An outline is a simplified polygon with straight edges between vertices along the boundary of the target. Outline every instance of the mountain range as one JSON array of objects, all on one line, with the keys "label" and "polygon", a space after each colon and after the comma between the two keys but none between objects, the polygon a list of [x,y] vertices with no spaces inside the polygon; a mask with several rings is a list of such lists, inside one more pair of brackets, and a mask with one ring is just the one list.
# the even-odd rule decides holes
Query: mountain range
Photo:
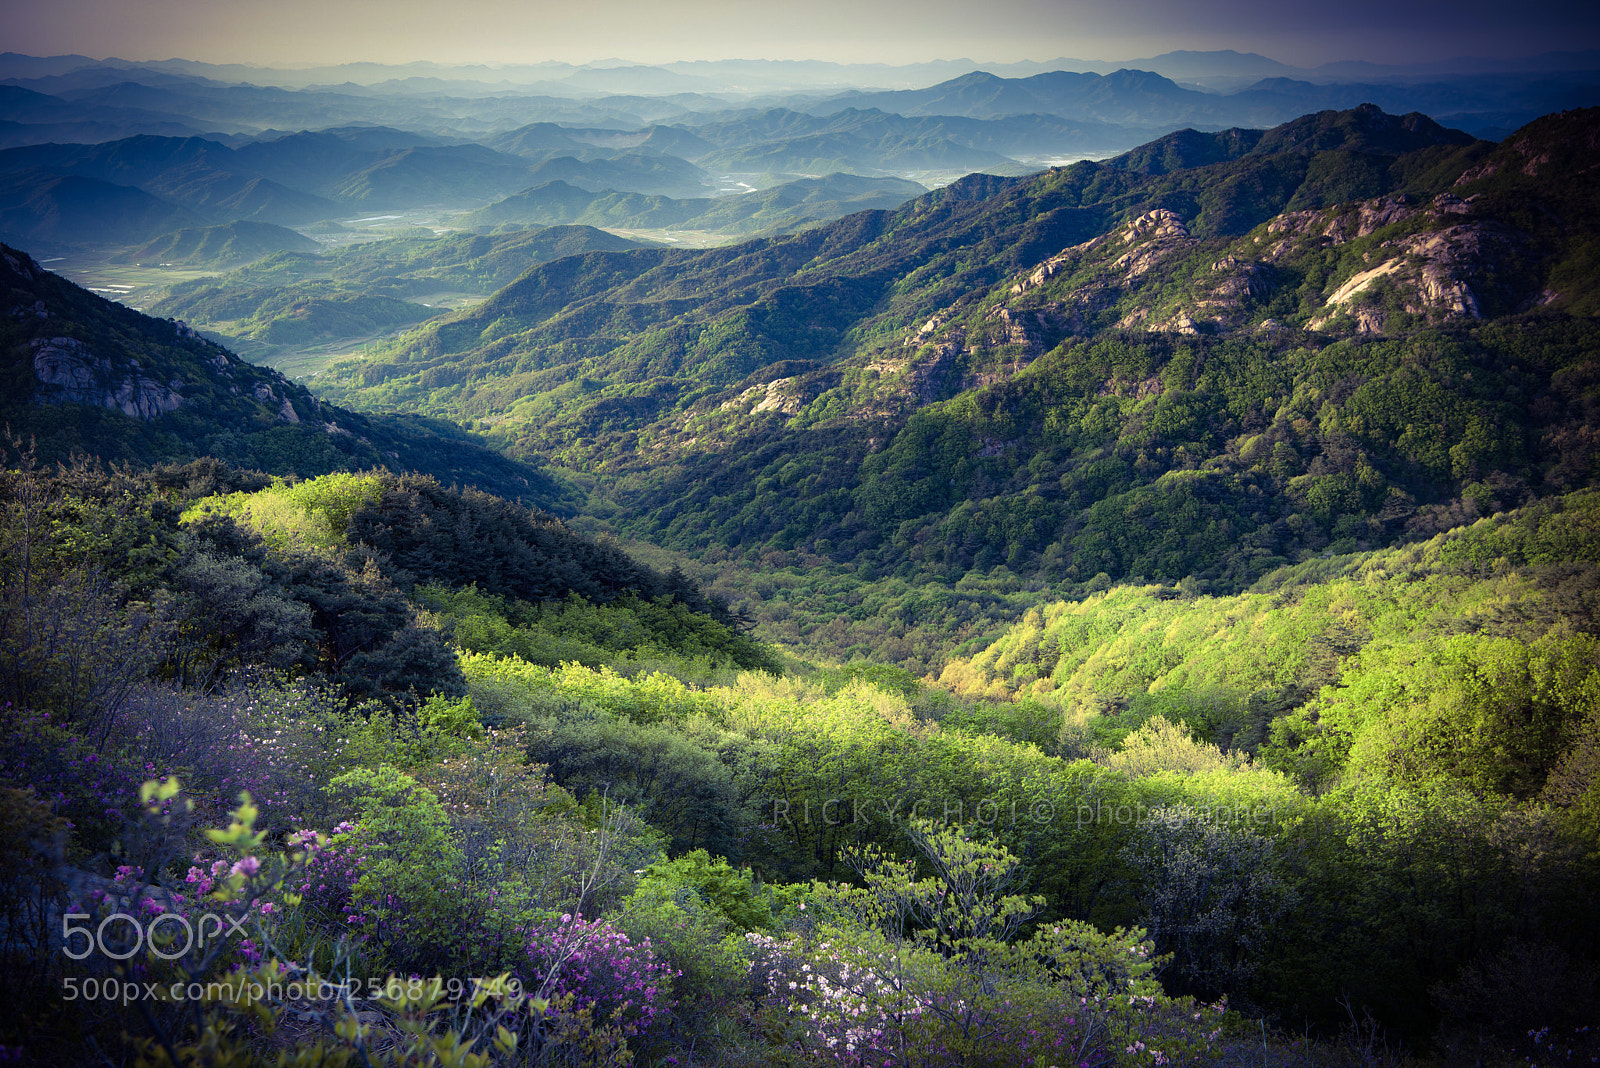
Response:
[{"label": "mountain range", "polygon": [[[1015,177],[1076,158],[1107,158],[1173,131],[1269,127],[1305,113],[1371,104],[1396,114],[1420,111],[1475,135],[1497,140],[1530,118],[1553,110],[1600,103],[1600,58],[1581,53],[1535,57],[1520,65],[1471,62],[1415,70],[1355,65],[1306,71],[1255,54],[1187,52],[1116,64],[1010,64],[983,70],[966,61],[904,68],[749,63],[506,67],[498,76],[481,68],[350,66],[321,79],[313,73],[63,57],[0,57],[0,238],[40,251],[127,251],[183,230],[251,221],[294,227],[358,213],[469,211],[558,182],[587,191],[694,200],[838,173],[902,179],[936,187],[973,172]],[[631,200],[625,208],[537,210],[507,203],[498,216],[548,221],[673,214],[660,205],[642,210]],[[811,225],[825,214],[810,190],[794,191],[811,206],[792,215],[732,208],[732,215],[762,214],[762,223],[722,229],[742,234]],[[827,211],[851,211],[848,197]]]},{"label": "mountain range", "polygon": [[799,179],[734,197],[677,199],[605,189],[593,192],[555,179],[456,218],[457,223],[474,228],[509,224],[543,226],[572,224],[637,229],[674,228],[748,234],[771,230],[786,230],[867,209],[895,207],[927,190],[915,183],[895,178],[865,178],[839,172],[819,179]]},{"label": "mountain range", "polygon": [[[1032,581],[1085,582],[1097,575],[1195,579],[1238,590],[1269,569],[1319,551],[1377,545],[1588,484],[1591,456],[1593,319],[1600,297],[1593,259],[1600,233],[1592,176],[1600,169],[1600,125],[1594,110],[1545,117],[1496,145],[1415,115],[1395,116],[1370,106],[1306,116],[1273,129],[1176,132],[1119,157],[1017,177],[974,175],[891,208],[862,211],[794,233],[705,250],[599,245],[600,231],[572,229],[382,242],[325,257],[290,251],[173,295],[162,313],[244,322],[264,341],[352,315],[428,316],[406,296],[469,281],[504,289],[317,376],[319,401],[451,420],[526,463],[565,468],[620,529],[687,550],[714,544],[753,561],[783,554],[946,581],[1001,565]],[[33,303],[16,297],[12,320],[30,325]],[[188,382],[190,371],[150,378]]]},{"label": "mountain range", "polygon": [[[1171,54],[1160,72],[938,69],[937,77],[849,85],[821,64],[349,68],[303,72],[296,87],[229,84],[243,69],[0,56],[0,73],[136,124],[173,111],[191,130],[0,149],[0,236],[0,325],[0,556],[0,802],[2,881],[75,909],[61,881],[147,896],[193,861],[259,921],[262,982],[289,968],[285,943],[359,947],[352,969],[555,976],[544,948],[604,936],[613,968],[571,973],[555,1024],[491,1030],[498,999],[442,1025],[417,999],[380,999],[356,1020],[302,1001],[196,1001],[192,1015],[77,1010],[74,973],[38,924],[18,926],[5,1044],[52,1064],[120,1048],[259,1052],[263,1026],[306,1059],[387,1029],[481,1056],[820,1063],[850,1041],[895,1063],[1139,1062],[1353,1064],[1411,1058],[1500,1066],[1597,1057],[1600,852],[1600,107],[1516,117],[1541,99],[1584,103],[1589,59],[1549,56],[1514,74],[1349,70],[1345,81],[1461,102],[1470,124],[1346,92],[1255,55]],[[273,834],[327,827],[304,857],[228,865]],[[852,1003],[789,992],[793,976],[859,976]],[[149,965],[187,979],[240,975],[232,953]],[[177,822],[157,811],[181,778],[197,808]],[[1330,106],[1277,121],[1273,108],[1320,93]],[[133,834],[141,797],[159,835]],[[839,937],[804,938],[819,915]]]},{"label": "mountain range", "polygon": [[1096,575],[1198,576],[1236,589],[1269,568],[1326,546],[1379,544],[1471,509],[1514,504],[1586,479],[1590,320],[1596,305],[1596,111],[1548,117],[1496,147],[1416,115],[1393,116],[1371,107],[1309,116],[1269,131],[1178,135],[1102,164],[1084,162],[1025,178],[970,177],[890,211],[863,212],[798,234],[719,249],[592,253],[543,264],[478,306],[439,319],[385,351],[323,373],[318,390],[347,404],[439,414],[478,427],[511,453],[587,472],[624,529],[683,548],[717,544],[752,559],[787,552],[953,580],[976,566],[1081,581]]}]

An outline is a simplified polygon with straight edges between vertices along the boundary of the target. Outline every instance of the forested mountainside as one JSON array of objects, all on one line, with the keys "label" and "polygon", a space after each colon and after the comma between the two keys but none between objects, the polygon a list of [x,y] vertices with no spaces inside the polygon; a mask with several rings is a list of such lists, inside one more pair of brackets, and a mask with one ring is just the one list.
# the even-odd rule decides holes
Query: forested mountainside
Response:
[{"label": "forested mountainside", "polygon": [[[154,315],[183,319],[257,360],[290,347],[358,339],[411,326],[442,313],[441,304],[473,303],[509,283],[533,265],[592,250],[627,250],[640,244],[588,226],[549,226],[488,235],[457,232],[441,236],[424,227],[389,238],[329,250],[307,251],[286,250],[263,256],[222,275],[208,275],[167,286],[148,310]],[[190,246],[182,231],[157,242],[180,253]]]},{"label": "forested mountainside", "polygon": [[1310,116],[1265,133],[1179,134],[1105,164],[1081,163],[1025,179],[969,178],[890,212],[865,212],[802,234],[709,251],[655,250],[573,257],[540,267],[485,302],[319,378],[319,390],[343,402],[444,415],[481,428],[510,452],[592,472],[619,528],[685,550],[721,546],[748,560],[796,552],[925,581],[996,567],[1055,583],[1139,575],[1171,582],[1189,575],[1232,591],[1309,552],[1346,551],[1433,532],[1490,510],[1586,485],[1593,476],[1594,358],[1596,113],[1549,116],[1495,146],[1411,117],[1367,109]]},{"label": "forested mountainside", "polygon": [[[771,667],[768,657],[735,630],[736,619],[679,574],[662,575],[615,548],[572,531],[559,520],[481,491],[445,488],[428,475],[334,474],[291,483],[207,459],[108,474],[85,462],[54,472],[13,454],[6,497],[14,513],[28,521],[7,551],[28,550],[32,575],[15,575],[32,588],[7,617],[8,699],[18,707],[97,698],[76,690],[82,679],[29,672],[56,655],[47,634],[69,625],[56,615],[77,611],[105,639],[143,643],[124,684],[147,670],[198,689],[210,689],[238,671],[278,671],[325,676],[354,699],[464,693],[464,681],[437,622],[423,621],[407,598],[420,586],[447,600],[465,588],[478,612],[580,600],[616,617],[613,629],[590,638],[613,655],[679,637],[689,644],[695,625],[714,636],[715,656],[741,666]],[[110,621],[131,604],[144,606],[140,624],[118,630]],[[73,556],[74,545],[91,545],[92,568]],[[43,630],[14,629],[25,618]],[[557,661],[524,649],[533,662]]]},{"label": "forested mountainside", "polygon": [[278,474],[302,476],[385,466],[401,471],[422,471],[450,483],[478,486],[557,510],[570,509],[573,493],[532,464],[508,459],[474,441],[451,424],[413,417],[376,417],[333,407],[273,369],[247,363],[178,320],[156,319],[89,292],[43,269],[24,252],[0,245],[0,353],[6,386],[0,392],[0,419],[18,441],[26,440],[39,462],[56,462],[79,452],[109,462],[182,462],[206,456]]},{"label": "forested mountainside", "polygon": [[[140,474],[38,469],[21,460],[4,477],[0,766],[10,889],[76,902],[95,921],[115,912],[233,917],[252,938],[199,951],[164,941],[141,982],[294,982],[288,962],[351,988],[353,1000],[266,994],[240,1005],[223,992],[137,1018],[97,992],[124,974],[103,955],[75,967],[52,964],[48,924],[12,917],[5,990],[35,995],[3,1023],[8,1042],[52,1058],[152,1035],[183,1051],[208,1042],[256,1064],[268,1030],[296,1048],[360,1041],[353,1017],[514,1057],[496,1026],[546,1060],[578,1051],[814,1065],[847,1033],[870,1050],[919,1049],[928,1063],[1020,1065],[1070,1043],[1094,1064],[1146,1065],[1139,1043],[1183,1064],[1363,1064],[1375,1055],[1524,1063],[1552,1042],[1592,1056],[1597,838],[1596,500],[1590,491],[1496,517],[1417,545],[1287,567],[1231,599],[1132,585],[1034,610],[1012,634],[947,665],[942,682],[967,698],[866,660],[827,670],[780,662],[691,584],[484,494],[447,492],[428,478],[339,474],[288,484],[207,461]],[[438,1003],[451,980],[504,972],[529,989],[555,974],[560,993],[531,1007],[502,987],[455,1016]],[[881,919],[885,900],[939,916],[956,893],[961,907],[910,934]],[[378,997],[392,976],[439,975],[440,995],[394,993]],[[543,955],[548,944],[604,954],[569,969]],[[894,1017],[902,998],[937,1007],[956,991],[960,1008]],[[873,980],[887,961],[916,963],[889,991]],[[1013,918],[972,934],[971,918]],[[824,993],[858,990],[842,1011]]]}]

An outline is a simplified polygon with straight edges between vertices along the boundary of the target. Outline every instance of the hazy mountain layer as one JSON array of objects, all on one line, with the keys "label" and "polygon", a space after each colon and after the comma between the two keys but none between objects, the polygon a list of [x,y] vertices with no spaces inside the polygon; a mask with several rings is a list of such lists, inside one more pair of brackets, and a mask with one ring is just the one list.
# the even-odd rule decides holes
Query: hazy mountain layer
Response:
[{"label": "hazy mountain layer", "polygon": [[116,246],[144,242],[175,229],[204,225],[210,220],[194,211],[132,187],[80,176],[33,172],[0,176],[0,240],[49,246],[91,244]]},{"label": "hazy mountain layer", "polygon": [[315,241],[287,228],[266,223],[242,221],[219,226],[184,229],[164,235],[131,250],[124,258],[130,262],[180,263],[203,266],[228,267],[256,260],[280,251],[311,252],[319,247]]},{"label": "hazy mountain layer", "polygon": [[845,174],[833,174],[821,179],[799,179],[757,192],[714,198],[675,199],[609,190],[591,192],[557,180],[527,190],[457,218],[455,223],[468,226],[575,224],[621,228],[678,228],[740,233],[788,230],[862,210],[895,207],[927,190],[920,184],[893,178],[866,178]]},{"label": "hazy mountain layer", "polygon": [[350,246],[325,255],[293,250],[267,256],[219,278],[205,278],[175,285],[150,309],[153,314],[180,318],[231,339],[244,339],[277,348],[389,333],[439,314],[437,309],[414,302],[413,298],[437,299],[438,294],[480,296],[508,283],[535,264],[587,251],[629,249],[638,244],[589,227],[553,227],[492,235],[456,234],[437,238],[431,232]]}]

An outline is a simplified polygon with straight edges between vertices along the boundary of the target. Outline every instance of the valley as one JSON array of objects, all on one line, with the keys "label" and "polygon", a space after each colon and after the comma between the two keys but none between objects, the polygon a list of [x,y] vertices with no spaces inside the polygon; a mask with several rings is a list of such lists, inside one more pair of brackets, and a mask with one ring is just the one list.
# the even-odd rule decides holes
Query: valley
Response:
[{"label": "valley", "polygon": [[[0,855],[0,899],[40,903],[38,914],[0,911],[0,990],[29,1007],[0,1022],[0,1043],[49,1064],[125,1047],[149,1063],[597,1064],[982,1066],[1520,1066],[1593,1060],[1600,993],[1600,257],[1600,63],[1564,53],[1490,79],[1468,69],[1312,71],[1234,52],[1187,52],[1132,67],[876,67],[686,64],[500,70],[419,66],[242,76],[231,68],[0,56],[0,373]],[[60,959],[51,908],[90,918],[224,916],[250,939],[183,948],[135,922],[152,947]],[[138,975],[205,995],[134,1008],[61,994]],[[268,994],[311,977],[349,995]],[[261,985],[262,997],[204,993],[229,977]]]}]

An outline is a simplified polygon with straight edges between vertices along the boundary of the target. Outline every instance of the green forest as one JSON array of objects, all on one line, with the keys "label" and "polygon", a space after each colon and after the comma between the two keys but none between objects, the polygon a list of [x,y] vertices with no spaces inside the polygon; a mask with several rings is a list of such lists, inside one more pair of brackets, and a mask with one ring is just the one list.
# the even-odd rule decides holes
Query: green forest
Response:
[{"label": "green forest", "polygon": [[973,176],[905,204],[722,249],[598,248],[595,230],[400,238],[319,256],[290,250],[174,294],[165,310],[274,328],[344,286],[343,315],[455,286],[496,291],[299,384],[241,359],[186,325],[101,301],[9,248],[0,267],[5,462],[0,485],[0,1054],[42,1064],[1061,1067],[1572,1065],[1600,1056],[1600,329],[1595,320],[1595,113],[1557,114],[1494,144],[1366,108],[1309,117],[1265,133],[1178,134],[1119,158],[1015,178]]}]

